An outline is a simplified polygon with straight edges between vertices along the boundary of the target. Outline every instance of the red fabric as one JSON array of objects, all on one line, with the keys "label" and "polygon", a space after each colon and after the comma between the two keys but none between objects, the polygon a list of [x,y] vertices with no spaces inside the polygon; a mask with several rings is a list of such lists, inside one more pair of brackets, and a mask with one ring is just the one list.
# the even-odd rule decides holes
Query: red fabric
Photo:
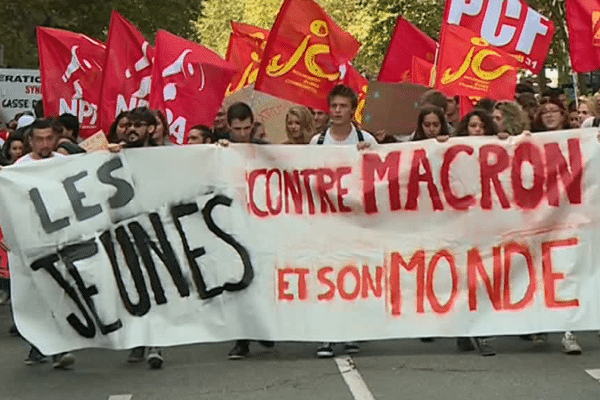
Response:
[{"label": "red fabric", "polygon": [[459,103],[460,111],[460,115],[461,119],[465,117],[464,116],[470,112],[475,109],[475,105],[481,100],[481,97],[460,96]]},{"label": "red fabric", "polygon": [[575,72],[584,73],[594,71],[600,69],[600,1],[596,0],[568,0],[566,3],[567,22],[570,40],[570,52],[572,67]]},{"label": "red fabric", "polygon": [[436,72],[436,81],[435,88],[450,96],[488,97],[496,100],[514,99],[517,80],[517,61],[510,55],[478,39],[475,33],[467,29],[453,25],[446,25],[443,29],[440,44],[440,50]]},{"label": "red fabric", "polygon": [[378,81],[383,82],[396,83],[404,81],[411,81],[412,61],[412,57],[417,57],[433,64],[438,43],[401,16],[399,16],[385,57],[379,74]]},{"label": "red fabric", "polygon": [[509,53],[520,57],[520,67],[538,73],[542,70],[552,42],[555,30],[554,23],[533,9],[523,0],[502,1],[496,0],[461,1],[448,0],[445,6],[444,21],[469,29],[492,44]]},{"label": "red fabric", "polygon": [[364,108],[366,101],[369,83],[369,82],[365,77],[361,75],[357,69],[353,66],[349,64],[345,75],[342,83],[350,87],[357,93],[358,97],[358,106],[355,112],[354,119],[360,124],[362,123]]},{"label": "red fabric", "polygon": [[432,71],[434,64],[428,62],[420,58],[413,56],[412,63],[411,82],[417,84],[426,86],[430,86],[431,76]]},{"label": "red fabric", "polygon": [[152,65],[154,57],[154,49],[134,25],[113,9],[110,24],[107,47],[107,53],[101,92],[100,125],[104,131],[108,132],[113,121],[120,112],[143,106],[148,106],[152,74]]},{"label": "red fabric", "polygon": [[150,103],[152,108],[165,111],[170,127],[170,141],[180,144],[187,143],[188,132],[192,126],[199,124],[211,126],[215,116],[221,106],[227,87],[237,70],[234,65],[224,60],[211,50],[199,44],[189,41],[165,31],[160,30],[156,35],[156,50],[153,70]]},{"label": "red fabric", "polygon": [[[8,265],[8,254],[5,250],[0,247],[0,278],[8,278],[10,277]],[[0,242],[4,239],[3,234],[1,228],[0,231]]]},{"label": "red fabric", "polygon": [[250,25],[231,21],[233,32],[230,37],[229,45],[227,50],[226,59],[237,67],[239,71],[233,77],[226,91],[226,96],[255,82],[257,77],[258,71],[263,55],[269,33],[268,30]]},{"label": "red fabric", "polygon": [[312,108],[324,110],[328,109],[327,95],[339,81],[341,75],[339,69],[356,55],[360,47],[360,43],[336,24],[319,5],[312,0],[285,0],[282,6],[269,36],[254,89]]},{"label": "red fabric", "polygon": [[105,60],[106,47],[103,43],[82,34],[56,29],[37,27],[37,35],[41,74],[44,111],[47,116],[57,116],[66,112],[78,116],[80,127],[80,137],[85,138],[97,132],[99,127],[98,109],[102,79],[102,73]]}]

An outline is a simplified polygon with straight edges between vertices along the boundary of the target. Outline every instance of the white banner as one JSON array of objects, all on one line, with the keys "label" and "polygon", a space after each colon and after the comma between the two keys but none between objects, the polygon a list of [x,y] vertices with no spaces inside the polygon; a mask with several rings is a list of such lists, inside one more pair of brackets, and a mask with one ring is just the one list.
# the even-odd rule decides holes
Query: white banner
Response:
[{"label": "white banner", "polygon": [[600,272],[597,267],[600,218],[598,138],[594,129],[508,138],[452,138],[446,143],[431,141],[381,146],[363,153],[352,146],[265,146],[233,145],[225,149],[208,145],[127,150],[117,155],[101,152],[10,167],[0,171],[0,222],[11,250],[13,304],[17,325],[24,336],[47,354],[88,347],[129,348],[140,345],[169,345],[237,339],[336,341],[435,336],[478,336],[600,328]]}]

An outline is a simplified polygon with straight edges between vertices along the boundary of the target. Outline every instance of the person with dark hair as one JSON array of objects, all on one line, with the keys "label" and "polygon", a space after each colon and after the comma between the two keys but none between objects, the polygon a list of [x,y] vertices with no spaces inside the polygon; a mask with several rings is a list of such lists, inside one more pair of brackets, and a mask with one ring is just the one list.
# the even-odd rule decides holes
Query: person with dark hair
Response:
[{"label": "person with dark hair", "polygon": [[229,107],[227,111],[227,121],[230,131],[230,141],[236,143],[269,144],[266,141],[252,136],[255,122],[253,113],[250,107],[246,103],[240,102],[236,102]]},{"label": "person with dark hair", "polygon": [[5,161],[5,165],[11,165],[23,155],[25,150],[25,139],[23,135],[18,134],[14,134],[9,136],[5,142],[2,147],[2,157]]},{"label": "person with dark hair", "polygon": [[524,93],[530,93],[534,95],[536,94],[535,90],[533,86],[527,83],[518,83],[516,86],[516,94],[518,95]]},{"label": "person with dark hair", "polygon": [[581,124],[579,112],[577,108],[577,103],[574,101],[569,104],[568,111],[569,123],[569,127],[572,129],[577,129],[581,127]]},{"label": "person with dark hair", "polygon": [[482,98],[476,103],[475,108],[476,109],[480,109],[485,111],[490,115],[492,114],[496,103],[496,101],[490,98]]},{"label": "person with dark hair", "polygon": [[421,95],[419,102],[419,106],[422,107],[428,105],[435,106],[443,110],[445,114],[448,110],[448,98],[443,93],[439,91],[434,89],[430,89]]},{"label": "person with dark hair", "polygon": [[454,130],[458,124],[460,120],[460,96],[455,96],[453,97],[448,97],[447,102],[446,119],[449,124]]},{"label": "person with dark hair", "polygon": [[173,144],[168,137],[170,136],[169,129],[169,125],[167,120],[164,114],[159,110],[152,110],[153,113],[157,119],[157,123],[156,128],[152,136],[153,140],[158,146],[169,145]]},{"label": "person with dark hair", "polygon": [[[139,148],[157,146],[153,139],[153,134],[157,125],[157,119],[152,111],[146,107],[140,107],[127,112],[126,117],[129,122],[127,123],[123,138],[123,142],[119,143],[113,143],[109,145],[109,151],[114,152],[119,152],[122,147],[127,148]],[[157,369],[161,368],[164,361],[162,354],[162,349],[159,347],[151,347],[139,346],[130,350],[127,360],[127,362],[132,363],[142,362],[145,358],[151,369]],[[115,121],[119,121],[119,116]],[[146,348],[148,350],[146,355]]]},{"label": "person with dark hair", "polygon": [[188,140],[187,144],[210,144],[215,142],[213,138],[213,133],[210,128],[204,125],[194,125],[188,133]]},{"label": "person with dark hair", "polygon": [[62,157],[63,155],[55,152],[54,149],[56,148],[58,141],[58,133],[55,128],[54,120],[48,119],[37,119],[31,126],[28,136],[28,142],[31,149],[31,152],[23,156],[16,161],[15,164],[19,164],[38,160],[47,159],[58,156],[58,157]]},{"label": "person with dark hair", "polygon": [[251,134],[252,139],[266,141],[267,134],[266,132],[264,123],[258,121],[254,121],[253,128]]},{"label": "person with dark hair", "polygon": [[140,147],[157,146],[153,139],[153,134],[157,125],[157,119],[151,110],[146,107],[141,107],[133,109],[129,112],[128,117],[130,124],[124,136],[124,147],[129,148]]},{"label": "person with dark hair", "polygon": [[528,117],[530,126],[534,124],[533,123],[537,114],[538,108],[539,107],[538,102],[534,94],[526,92],[518,94],[515,99],[518,104],[522,107]]},{"label": "person with dark hair", "polygon": [[313,110],[312,111],[314,120],[315,132],[320,133],[324,132],[328,127],[330,118],[328,113],[324,111],[315,109]]},{"label": "person with dark hair", "polygon": [[68,139],[72,141],[73,143],[77,143],[77,140],[79,136],[79,122],[76,116],[68,113],[64,113],[59,116],[58,121],[63,127],[64,129],[63,133],[63,137]]},{"label": "person with dark hair", "polygon": [[362,148],[377,144],[376,139],[369,133],[363,130],[358,129],[353,122],[354,113],[358,104],[358,97],[352,88],[344,85],[337,85],[331,91],[328,96],[330,111],[330,126],[326,131],[312,137],[309,144],[355,145]]},{"label": "person with dark hair", "polygon": [[213,133],[213,137],[215,142],[222,139],[230,140],[230,134],[229,127],[227,123],[227,113],[224,107],[221,107],[215,116],[212,129]]},{"label": "person with dark hair", "polygon": [[417,141],[434,138],[441,136],[448,136],[450,135],[447,122],[445,116],[445,114],[441,108],[431,105],[427,105],[422,107],[418,116],[417,125],[412,141]]},{"label": "person with dark hair", "polygon": [[544,98],[540,103],[539,110],[532,127],[532,132],[540,132],[557,130],[568,129],[569,127],[568,115],[566,109],[561,101],[556,98],[555,99],[549,98]]},{"label": "person with dark hair", "polygon": [[491,116],[486,110],[476,108],[465,116],[463,118],[459,123],[455,132],[455,136],[496,136],[498,133],[498,129]]},{"label": "person with dark hair", "polygon": [[[53,129],[55,129],[58,134],[59,138],[56,150],[56,152],[66,156],[75,154],[79,154],[86,153],[86,151],[75,143],[72,135],[71,131],[64,127],[64,126],[60,121],[60,119],[54,119]],[[69,114],[62,114],[65,115],[71,115]]]},{"label": "person with dark hair", "polygon": [[40,100],[36,102],[35,103],[34,107],[34,111],[36,118],[43,118],[45,117],[44,112],[43,101]]},{"label": "person with dark hair", "polygon": [[[29,144],[31,148],[31,152],[19,158],[14,164],[21,164],[58,157],[64,157],[61,154],[54,152],[58,139],[58,134],[55,128],[54,120],[48,119],[38,119],[33,122],[29,136]],[[61,353],[53,355],[53,368],[58,369],[66,368],[75,362],[74,356],[70,353]],[[26,365],[32,365],[46,362],[46,356],[39,351],[35,346],[31,345],[28,356],[25,360]]]},{"label": "person with dark hair", "polygon": [[254,122],[254,118],[252,110],[246,103],[240,102],[235,102],[227,110],[227,122],[230,129],[230,141],[237,143],[249,143],[252,137],[251,136]]},{"label": "person with dark hair", "polygon": [[107,136],[107,142],[116,144],[119,143],[124,142],[125,138],[125,134],[130,125],[129,115],[129,111],[123,111],[119,113],[111,125],[109,132]]}]

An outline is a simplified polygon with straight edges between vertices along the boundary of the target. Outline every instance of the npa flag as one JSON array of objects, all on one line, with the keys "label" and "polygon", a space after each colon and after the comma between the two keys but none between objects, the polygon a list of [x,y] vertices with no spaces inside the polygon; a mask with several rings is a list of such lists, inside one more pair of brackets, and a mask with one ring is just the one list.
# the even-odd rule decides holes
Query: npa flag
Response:
[{"label": "npa flag", "polygon": [[431,80],[431,76],[434,65],[433,63],[430,63],[420,58],[413,56],[412,60],[411,81],[412,83],[426,86],[430,86]]},{"label": "npa flag", "polygon": [[239,70],[234,76],[226,91],[227,96],[255,82],[257,77],[258,71],[269,34],[269,30],[250,25],[231,21],[233,32],[230,36],[230,39],[225,59],[235,65]]},{"label": "npa flag", "polygon": [[77,116],[80,124],[80,136],[85,139],[99,130],[98,106],[100,99],[100,91],[105,60],[106,48],[104,44],[85,35],[62,30],[43,27],[37,27],[37,36],[43,97],[43,103],[45,115],[56,116],[67,113]]},{"label": "npa flag", "polygon": [[395,83],[406,81],[411,81],[412,61],[412,57],[417,57],[430,63],[434,62],[437,45],[438,43],[401,16],[399,16],[385,57],[377,80],[381,82]]},{"label": "npa flag", "polygon": [[567,22],[570,40],[570,54],[572,67],[575,72],[582,73],[590,72],[600,69],[600,1],[596,0],[566,0],[566,12]]},{"label": "npa flag", "polygon": [[348,33],[342,30],[314,0],[285,0],[282,6],[269,36],[255,86],[255,89],[293,102],[317,109],[328,110],[327,95],[334,86],[343,80],[342,73],[349,61],[354,58],[360,47],[360,43]]},{"label": "npa flag", "polygon": [[443,26],[440,42],[440,50],[436,70],[435,88],[450,96],[488,97],[496,100],[513,99],[515,92],[517,80],[518,62],[514,57],[490,45],[486,40],[479,37],[473,32],[465,28],[453,25]]},{"label": "npa flag", "polygon": [[128,21],[120,14],[113,10],[111,18],[108,37],[106,62],[104,66],[104,71],[101,94],[100,125],[104,131],[108,132],[113,121],[120,112],[143,106],[148,106],[151,86],[152,72],[152,66],[154,55],[154,49],[135,26]]},{"label": "npa flag", "polygon": [[211,50],[199,44],[189,41],[165,31],[160,30],[156,37],[156,48],[152,79],[152,86],[150,100],[151,108],[163,110],[166,114],[170,129],[170,140],[175,143],[182,144],[187,143],[187,135],[190,128],[195,125],[200,124],[211,126],[215,116],[221,106],[227,87],[237,70],[234,65],[226,61]]},{"label": "npa flag", "polygon": [[500,1],[496,0],[472,0],[468,3],[464,0],[447,0],[444,16],[444,23],[463,27],[475,32],[477,36],[486,40],[489,44],[518,57],[521,68],[527,69],[535,73],[539,73],[543,66],[551,45],[555,29],[554,23],[533,9],[523,0]]},{"label": "npa flag", "polygon": [[369,81],[363,76],[360,73],[355,67],[348,63],[346,72],[343,79],[343,84],[350,87],[357,93],[358,97],[358,104],[357,108],[355,112],[354,119],[360,124],[362,123],[364,108],[366,101],[369,83]]}]

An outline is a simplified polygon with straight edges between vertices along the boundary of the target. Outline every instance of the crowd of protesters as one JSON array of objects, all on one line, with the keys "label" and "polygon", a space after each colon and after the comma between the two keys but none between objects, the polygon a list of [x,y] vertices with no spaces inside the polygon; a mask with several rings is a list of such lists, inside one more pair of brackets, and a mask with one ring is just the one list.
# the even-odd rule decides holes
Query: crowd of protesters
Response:
[{"label": "crowd of protesters", "polygon": [[[583,97],[568,104],[564,92],[556,89],[537,94],[531,85],[518,84],[516,99],[497,101],[482,98],[471,111],[460,117],[461,104],[458,97],[448,97],[436,90],[429,90],[421,98],[415,131],[410,134],[395,135],[383,130],[370,134],[352,119],[358,103],[357,95],[350,87],[337,85],[329,95],[329,111],[314,110],[299,106],[291,107],[286,114],[285,123],[286,140],[282,144],[303,145],[354,145],[360,150],[381,144],[429,140],[446,141],[455,136],[495,136],[502,139],[521,134],[596,126],[600,125],[600,97]],[[21,113],[6,125],[9,134],[1,148],[0,165],[6,166],[54,157],[62,157],[86,152],[79,145],[79,123],[75,116],[66,113],[56,118],[43,118],[43,111],[38,110],[38,118],[32,113]],[[212,127],[197,125],[188,130],[188,144],[200,145],[213,144],[226,146],[230,143],[268,144],[268,134],[263,123],[255,120],[251,107],[244,103],[238,102],[218,111]],[[138,108],[120,113],[115,119],[107,135],[110,151],[117,152],[124,148],[170,145],[167,120],[161,111]],[[163,363],[161,348],[138,347],[130,350],[127,362],[148,362],[151,368],[160,368]],[[495,354],[488,337],[470,338],[457,338],[457,348],[462,351],[479,350],[480,354],[486,356]],[[566,332],[562,339],[563,351],[568,354],[581,354],[581,348],[572,332]],[[229,355],[230,360],[245,358],[250,350],[250,340],[237,340]],[[53,367],[65,368],[76,360],[69,352],[53,356]],[[32,365],[47,361],[47,357],[33,346],[25,362]],[[334,343],[321,343],[317,351],[318,357],[334,357]],[[521,336],[536,345],[547,345],[547,333]],[[360,350],[356,342],[342,343],[345,353],[355,353]],[[262,345],[269,348],[274,346],[274,342],[262,341]],[[430,337],[422,341],[434,341]],[[4,280],[3,289],[8,288]]]}]

